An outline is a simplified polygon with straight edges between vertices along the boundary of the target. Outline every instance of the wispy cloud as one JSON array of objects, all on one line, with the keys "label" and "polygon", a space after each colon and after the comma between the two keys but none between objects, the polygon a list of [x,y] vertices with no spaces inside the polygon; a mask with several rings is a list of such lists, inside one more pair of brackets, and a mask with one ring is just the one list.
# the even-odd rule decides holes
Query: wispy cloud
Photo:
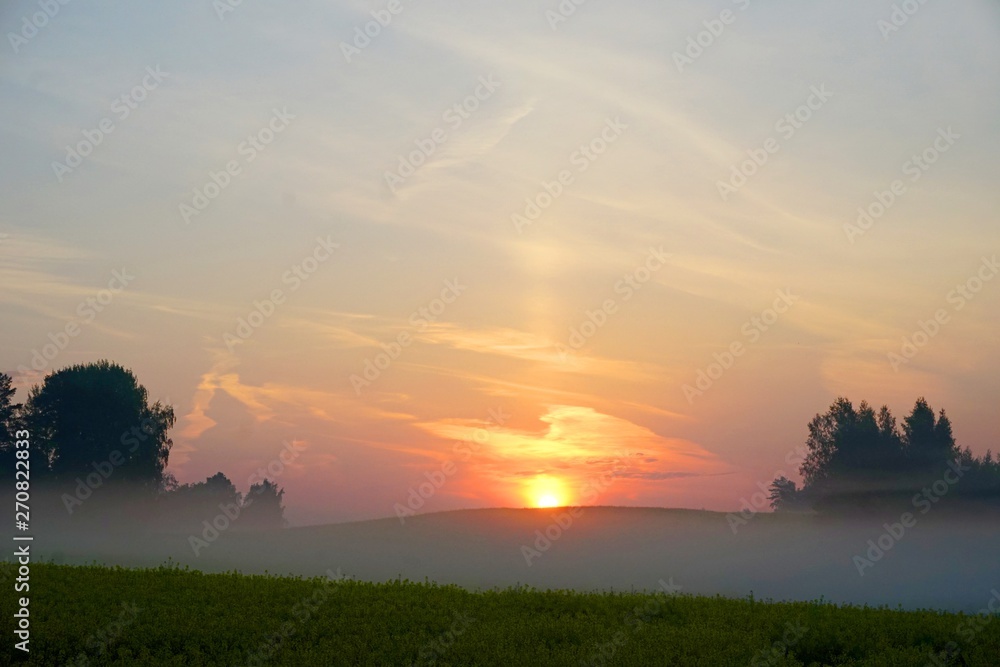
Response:
[{"label": "wispy cloud", "polygon": [[[536,431],[501,428],[491,431],[488,439],[471,463],[479,475],[499,484],[517,487],[522,478],[543,475],[558,477],[568,490],[578,490],[601,474],[612,471],[617,476],[656,481],[723,473],[728,471],[728,466],[716,455],[683,438],[661,436],[638,424],[585,407],[550,404],[538,419],[546,426]],[[432,422],[420,422],[417,426],[442,438],[472,442],[483,425],[475,421],[446,419]]]}]

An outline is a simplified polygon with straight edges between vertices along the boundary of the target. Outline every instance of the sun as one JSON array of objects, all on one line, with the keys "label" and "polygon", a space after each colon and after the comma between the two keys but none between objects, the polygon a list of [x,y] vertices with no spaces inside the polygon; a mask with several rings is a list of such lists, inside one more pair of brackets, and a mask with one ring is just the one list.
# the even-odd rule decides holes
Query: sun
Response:
[{"label": "sun", "polygon": [[535,505],[539,508],[549,508],[558,507],[560,504],[558,498],[554,494],[546,493],[537,498]]},{"label": "sun", "polygon": [[566,489],[566,485],[563,480],[542,474],[535,477],[527,483],[524,495],[529,505],[538,508],[550,508],[568,506]]}]

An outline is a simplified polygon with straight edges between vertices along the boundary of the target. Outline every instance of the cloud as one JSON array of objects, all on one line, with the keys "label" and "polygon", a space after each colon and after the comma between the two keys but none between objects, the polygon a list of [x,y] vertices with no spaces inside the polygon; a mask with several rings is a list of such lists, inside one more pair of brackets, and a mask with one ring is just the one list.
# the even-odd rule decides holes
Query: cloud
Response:
[{"label": "cloud", "polygon": [[212,350],[212,367],[202,375],[193,394],[190,411],[179,420],[181,427],[179,435],[189,445],[181,451],[190,451],[191,444],[219,423],[208,414],[215,399],[223,394],[236,401],[258,422],[275,421],[292,425],[306,421],[320,420],[329,424],[341,424],[369,420],[412,421],[413,415],[384,409],[370,403],[361,401],[350,395],[279,382],[265,382],[258,385],[245,382],[237,370],[239,362],[236,356],[223,350]]},{"label": "cloud", "polygon": [[536,100],[530,99],[518,105],[511,106],[487,119],[479,120],[478,115],[458,128],[454,137],[449,136],[446,142],[435,149],[435,153],[422,164],[414,175],[395,188],[395,196],[405,200],[414,188],[424,188],[432,186],[438,171],[448,170],[455,173],[470,162],[484,157],[497,147],[518,123],[535,111]]},{"label": "cloud", "polygon": [[620,478],[655,480],[665,480],[686,478],[708,476],[732,474],[733,473],[716,473],[708,474],[685,472],[638,472],[625,471],[621,472],[615,472],[614,476]]},{"label": "cloud", "polygon": [[[474,477],[508,489],[508,494],[520,494],[527,478],[542,477],[555,479],[570,493],[577,493],[602,475],[658,482],[681,478],[727,473],[730,469],[718,456],[685,439],[662,436],[638,424],[582,406],[550,405],[539,419],[546,427],[533,431],[509,428],[490,430],[487,438],[470,464],[475,470]],[[418,427],[445,439],[481,443],[484,424],[465,420],[446,419],[417,423]]]}]

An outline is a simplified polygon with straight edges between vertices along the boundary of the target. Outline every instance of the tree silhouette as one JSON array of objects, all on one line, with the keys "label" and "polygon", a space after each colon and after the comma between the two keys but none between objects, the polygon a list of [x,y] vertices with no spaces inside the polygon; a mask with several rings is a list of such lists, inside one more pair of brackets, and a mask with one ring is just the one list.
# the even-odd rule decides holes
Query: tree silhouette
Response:
[{"label": "tree silhouette", "polygon": [[770,489],[771,505],[776,509],[787,509],[796,504],[807,504],[817,509],[867,508],[896,499],[909,499],[925,485],[943,475],[948,468],[957,462],[964,466],[961,488],[951,492],[956,497],[973,498],[994,502],[1000,498],[1000,465],[989,452],[984,459],[976,459],[968,448],[960,450],[955,442],[950,421],[942,409],[937,416],[924,398],[919,398],[900,428],[886,405],[876,413],[865,401],[856,408],[846,397],[838,397],[825,413],[816,415],[808,424],[807,455],[800,468],[804,483],[801,490],[783,476],[775,480]]},{"label": "tree silhouette", "polygon": [[774,480],[770,486],[768,496],[772,509],[776,510],[783,510],[792,509],[798,506],[799,502],[799,491],[794,481],[790,480],[784,476],[780,476]]},{"label": "tree silhouette", "polygon": [[242,495],[229,478],[220,471],[203,482],[178,485],[171,475],[165,476],[164,489],[160,498],[161,516],[161,526],[178,530],[189,530],[199,525],[206,520],[210,520],[221,512],[233,514],[238,512],[243,501]]},{"label": "tree silhouette", "polygon": [[921,473],[927,472],[938,473],[946,466],[948,461],[954,460],[959,452],[953,436],[951,424],[943,409],[935,419],[935,413],[922,396],[917,401],[910,415],[903,420],[903,441],[906,454],[915,470]]},{"label": "tree silhouette", "polygon": [[887,470],[900,465],[904,455],[903,446],[896,420],[887,406],[883,405],[876,418],[878,433],[876,444],[876,465]]},{"label": "tree silhouette", "polygon": [[186,486],[191,497],[204,502],[211,503],[229,502],[239,506],[242,500],[242,495],[228,477],[221,472],[216,473],[204,482]]},{"label": "tree silhouette", "polygon": [[808,426],[809,434],[806,444],[809,451],[800,469],[806,486],[814,486],[835,475],[839,463],[838,459],[842,457],[840,450],[850,425],[856,418],[856,413],[850,401],[842,397],[837,399],[826,413],[816,415]]},{"label": "tree silhouette", "polygon": [[176,421],[172,408],[158,403],[149,405],[147,391],[129,370],[103,359],[96,363],[76,365],[49,374],[41,386],[32,388],[24,409],[24,415],[33,440],[38,443],[55,477],[61,482],[71,482],[96,472],[98,468],[111,473],[103,475],[114,483],[129,484],[153,493],[160,489],[172,442],[166,434]]},{"label": "tree silhouette", "polygon": [[14,438],[15,433],[18,428],[18,413],[21,406],[12,402],[16,391],[12,386],[12,377],[4,373],[0,373],[0,446],[7,446]]},{"label": "tree silhouette", "polygon": [[21,427],[20,416],[21,405],[12,402],[16,391],[12,386],[12,377],[0,372],[0,475],[4,479],[14,479],[15,461],[15,433]]},{"label": "tree silhouette", "polygon": [[275,483],[266,479],[252,485],[244,501],[239,523],[242,528],[266,529],[281,528],[285,526],[284,511],[282,500],[284,493]]},{"label": "tree silhouette", "polygon": [[245,498],[221,471],[199,483],[181,485],[166,469],[172,442],[167,433],[176,421],[173,409],[158,402],[150,404],[147,392],[131,371],[107,360],[76,365],[48,374],[41,385],[33,387],[24,406],[15,403],[11,376],[0,373],[0,474],[5,479],[14,477],[16,431],[24,427],[30,431],[30,472],[32,482],[49,479],[57,483],[56,493],[39,496],[39,500],[68,511],[45,512],[59,529],[82,520],[86,526],[133,528],[138,520],[149,526],[150,511],[159,514],[159,529],[192,530],[223,513],[239,528],[279,528],[285,525],[283,501],[284,491],[268,479],[252,485]]},{"label": "tree silhouette", "polygon": [[809,425],[809,436],[806,443],[809,452],[800,470],[804,478],[804,491],[824,503],[840,503],[863,504],[870,502],[887,488],[890,474],[898,472],[903,458],[901,444],[891,412],[884,405],[877,414],[867,402],[862,402],[856,410],[848,398],[838,397],[826,413],[816,415]]}]

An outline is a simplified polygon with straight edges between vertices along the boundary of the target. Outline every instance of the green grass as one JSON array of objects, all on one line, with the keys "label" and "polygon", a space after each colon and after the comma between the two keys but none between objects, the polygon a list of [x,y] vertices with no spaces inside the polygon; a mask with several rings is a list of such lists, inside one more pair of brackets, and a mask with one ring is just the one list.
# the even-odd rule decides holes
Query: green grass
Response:
[{"label": "green grass", "polygon": [[[955,641],[962,650],[949,664],[997,665],[1000,654],[1000,620],[936,612],[845,607],[816,603],[781,603],[658,594],[589,594],[521,589],[481,592],[402,581],[381,583],[203,573],[170,567],[147,570],[33,564],[31,571],[31,665],[202,665],[268,664],[279,665],[577,665],[581,664],[636,665],[927,665],[932,653]],[[0,663],[13,656],[12,621],[16,595],[7,592],[0,600],[5,629]]]}]

